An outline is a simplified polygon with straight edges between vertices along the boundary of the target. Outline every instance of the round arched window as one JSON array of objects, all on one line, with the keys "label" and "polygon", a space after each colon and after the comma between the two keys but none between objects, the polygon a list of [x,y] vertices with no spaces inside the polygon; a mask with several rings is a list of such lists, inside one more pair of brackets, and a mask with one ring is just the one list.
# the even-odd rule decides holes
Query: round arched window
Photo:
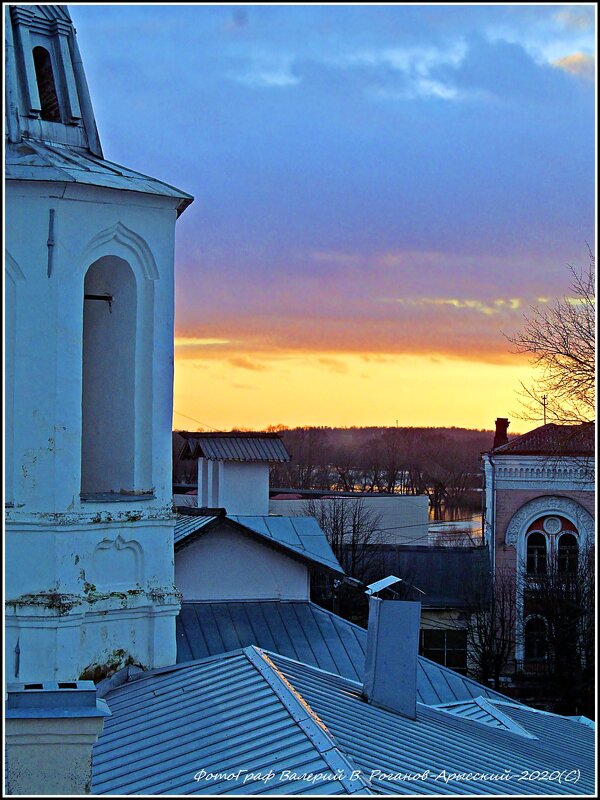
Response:
[{"label": "round arched window", "polygon": [[575,535],[570,533],[565,533],[560,536],[558,542],[557,561],[558,573],[568,573],[572,574],[577,572],[578,562],[578,552],[579,548],[577,539]]},{"label": "round arched window", "polygon": [[547,565],[546,540],[544,535],[540,532],[533,532],[527,536],[527,574],[534,575],[545,574]]}]

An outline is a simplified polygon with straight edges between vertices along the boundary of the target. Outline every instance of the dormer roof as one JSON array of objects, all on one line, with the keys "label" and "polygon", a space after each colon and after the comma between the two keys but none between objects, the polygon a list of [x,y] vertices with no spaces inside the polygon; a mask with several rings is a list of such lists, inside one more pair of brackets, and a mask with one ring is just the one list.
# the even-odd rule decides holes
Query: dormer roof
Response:
[{"label": "dormer roof", "polygon": [[180,457],[184,460],[193,460],[199,458],[205,458],[209,460],[247,462],[290,462],[290,456],[278,434],[272,433],[236,432],[193,433],[189,432],[177,432],[187,441]]}]

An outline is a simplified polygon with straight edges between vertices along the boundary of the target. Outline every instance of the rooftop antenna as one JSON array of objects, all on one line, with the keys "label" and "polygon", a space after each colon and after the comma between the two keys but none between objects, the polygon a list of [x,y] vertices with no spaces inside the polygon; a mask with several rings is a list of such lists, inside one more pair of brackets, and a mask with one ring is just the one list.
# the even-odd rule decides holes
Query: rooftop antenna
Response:
[{"label": "rooftop antenna", "polygon": [[548,399],[546,394],[543,394],[541,400],[542,400],[543,410],[543,422],[545,426],[546,424],[546,417],[547,399]]}]

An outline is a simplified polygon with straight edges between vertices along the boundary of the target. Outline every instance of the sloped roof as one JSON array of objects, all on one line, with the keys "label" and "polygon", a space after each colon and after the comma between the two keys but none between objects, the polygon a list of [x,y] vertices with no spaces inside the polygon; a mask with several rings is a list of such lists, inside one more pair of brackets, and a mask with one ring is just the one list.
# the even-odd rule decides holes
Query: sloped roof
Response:
[{"label": "sloped roof", "polygon": [[[249,648],[181,667],[171,667],[138,676],[105,696],[112,712],[93,750],[92,794],[220,794],[239,793],[246,773],[255,771],[334,772],[339,769],[350,774],[349,764],[318,720],[278,678],[265,659]],[[364,785],[356,781],[277,780],[268,783],[271,790],[274,784],[284,793],[314,791],[320,794],[351,794]],[[238,779],[194,779],[201,770],[211,773],[233,773],[244,770]],[[246,793],[263,793],[264,783],[250,780]]]},{"label": "sloped roof", "polygon": [[5,153],[5,176],[7,180],[42,181],[76,183],[120,190],[134,191],[146,194],[170,197],[179,201],[177,209],[179,214],[193,201],[193,197],[179,189],[148,176],[125,167],[95,156],[89,151],[55,143],[51,144],[31,139],[17,143],[7,143]]},{"label": "sloped roof", "polygon": [[[104,696],[112,712],[93,750],[93,794],[415,794],[480,794],[554,795],[594,793],[594,732],[578,722],[528,709],[512,708],[529,726],[537,725],[533,739],[418,703],[415,721],[364,702],[361,684],[283,657],[250,647],[215,657],[137,675]],[[578,782],[516,780],[524,772],[536,771],[579,773]],[[511,781],[459,777],[475,772],[506,776],[508,771]],[[219,777],[195,780],[201,770]],[[402,775],[419,773],[419,780],[402,780]],[[264,780],[244,778],[260,770]]]},{"label": "sloped roof", "polygon": [[335,571],[343,574],[343,570],[333,552],[325,534],[314,517],[276,516],[231,516],[226,517],[246,529],[251,531],[267,541],[275,542],[285,547],[292,552],[326,566]]},{"label": "sloped roof", "polygon": [[[219,602],[183,603],[176,621],[177,661],[182,663],[253,645],[360,682],[363,676],[367,639],[366,630],[310,602],[304,601],[277,601],[233,602]],[[417,685],[418,701],[427,704],[437,704],[471,700],[479,696],[506,699],[503,695],[426,658],[418,656]]]},{"label": "sloped roof", "polygon": [[499,729],[511,731],[532,739],[532,734],[530,733],[507,714],[503,713],[502,705],[495,701],[486,699],[482,697],[478,697],[471,700],[461,701],[454,703],[440,704],[438,707],[464,718],[469,719],[486,724]]},{"label": "sloped roof", "polygon": [[489,593],[489,556],[487,547],[452,547],[417,545],[378,544],[373,546],[374,554],[370,561],[370,573],[374,579],[382,576],[395,575],[424,592],[417,597],[425,608],[469,608],[477,605],[486,599]]},{"label": "sloped roof", "polygon": [[206,516],[200,515],[193,515],[177,514],[174,532],[174,544],[177,545],[190,536],[201,531],[205,527],[209,524],[214,522],[218,517],[215,515]]},{"label": "sloped roof", "polygon": [[175,527],[175,545],[179,548],[187,544],[192,536],[200,535],[214,529],[218,523],[228,523],[238,530],[277,548],[282,549],[308,562],[331,570],[342,575],[343,570],[332,551],[325,534],[313,517],[245,516],[237,516],[233,515],[208,517],[200,516],[189,516],[185,513],[177,515]]},{"label": "sloped roof", "polygon": [[492,452],[498,455],[532,455],[555,456],[593,456],[595,449],[595,424],[591,422],[577,425],[560,425],[553,423],[546,424],[513,439],[507,443],[496,448]]},{"label": "sloped roof", "polygon": [[[523,706],[502,709],[518,718],[518,723],[537,738],[526,738],[520,734],[462,718],[438,708],[417,704],[417,720],[411,720],[367,703],[363,700],[361,685],[282,657],[271,655],[270,659],[323,722],[340,748],[365,775],[370,776],[372,770],[379,770],[385,774],[373,777],[371,782],[374,792],[384,794],[482,794],[551,795],[592,793],[594,785],[594,732],[574,721],[552,714],[543,714]],[[566,786],[558,781],[517,781],[517,775],[534,770],[562,771],[573,775],[573,770],[580,770],[580,779]],[[453,773],[482,772],[503,775],[507,769],[515,777],[510,781],[470,780],[447,780],[435,776]],[[425,779],[416,781],[389,780],[386,775],[400,773],[426,773]]]},{"label": "sloped roof", "polygon": [[290,462],[290,456],[278,434],[274,433],[235,432],[219,433],[201,433],[177,432],[187,440],[187,448],[184,448],[180,457],[184,459],[196,459],[202,457],[211,460],[216,460],[246,462]]}]

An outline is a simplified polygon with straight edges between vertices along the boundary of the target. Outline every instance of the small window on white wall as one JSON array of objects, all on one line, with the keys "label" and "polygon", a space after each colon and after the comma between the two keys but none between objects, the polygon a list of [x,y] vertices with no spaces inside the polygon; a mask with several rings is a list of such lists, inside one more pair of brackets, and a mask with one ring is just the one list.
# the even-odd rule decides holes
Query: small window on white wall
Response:
[{"label": "small window on white wall", "polygon": [[134,489],[136,449],[135,424],[136,325],[137,304],[136,279],[128,263],[123,259],[113,256],[106,256],[93,263],[87,271],[84,287],[82,391],[82,440],[81,493],[126,492]]}]

